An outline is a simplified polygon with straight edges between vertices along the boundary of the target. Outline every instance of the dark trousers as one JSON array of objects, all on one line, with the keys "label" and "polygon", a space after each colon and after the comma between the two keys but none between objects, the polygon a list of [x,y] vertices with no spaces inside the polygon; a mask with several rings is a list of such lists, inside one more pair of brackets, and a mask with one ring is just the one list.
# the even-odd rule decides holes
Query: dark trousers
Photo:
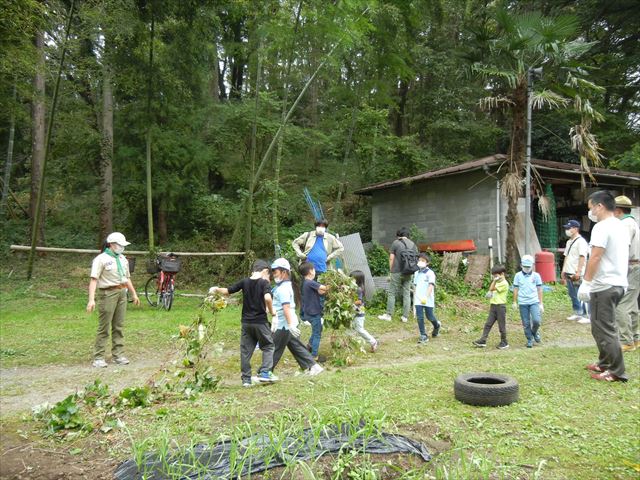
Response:
[{"label": "dark trousers", "polygon": [[275,349],[273,355],[273,366],[272,370],[275,370],[284,352],[287,347],[302,369],[306,370],[315,364],[315,361],[305,346],[301,341],[290,334],[289,330],[283,328],[278,330],[273,334],[273,338],[275,345]]},{"label": "dark trousers", "polygon": [[257,345],[259,345],[262,355],[262,364],[258,372],[259,373],[271,371],[273,367],[273,360],[275,347],[270,328],[267,323],[243,323],[242,326],[240,343],[241,365],[241,376],[243,382],[251,382],[251,359]]},{"label": "dark trousers", "polygon": [[591,317],[591,331],[599,351],[599,358],[598,365],[603,369],[608,370],[616,376],[622,378],[626,379],[624,361],[616,325],[615,310],[624,293],[624,289],[618,286],[614,286],[604,291],[591,293],[590,309]]},{"label": "dark trousers", "polygon": [[506,327],[506,305],[502,304],[491,304],[489,314],[480,340],[486,342],[487,339],[492,328],[496,321],[498,322],[498,326],[501,338],[501,341],[507,342]]}]

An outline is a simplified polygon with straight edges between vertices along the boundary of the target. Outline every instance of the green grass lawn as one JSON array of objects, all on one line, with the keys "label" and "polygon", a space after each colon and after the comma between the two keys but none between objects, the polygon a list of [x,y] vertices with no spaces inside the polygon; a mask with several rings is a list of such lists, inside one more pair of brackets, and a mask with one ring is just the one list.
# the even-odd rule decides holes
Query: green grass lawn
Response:
[{"label": "green grass lawn", "polygon": [[[106,448],[115,459],[130,458],[136,450],[214,441],[251,431],[266,433],[282,423],[303,425],[368,417],[388,431],[404,433],[427,444],[436,457],[427,466],[414,462],[392,475],[383,465],[384,459],[358,455],[361,474],[335,478],[453,478],[638,479],[640,418],[639,351],[624,354],[631,380],[627,383],[604,384],[590,379],[584,367],[598,355],[588,327],[563,320],[570,312],[569,302],[561,286],[546,296],[542,346],[526,350],[519,320],[509,311],[509,350],[497,351],[498,333],[493,331],[487,349],[474,349],[469,345],[480,333],[486,313],[485,299],[449,297],[437,312],[444,325],[442,335],[424,347],[416,347],[416,325],[380,322],[371,311],[365,326],[382,341],[378,354],[360,354],[353,366],[342,368],[328,367],[326,372],[315,378],[299,375],[290,354],[278,369],[283,381],[272,386],[243,389],[239,383],[239,307],[230,307],[219,316],[216,348],[223,352],[212,356],[212,364],[223,380],[218,391],[200,395],[196,400],[173,401],[122,413],[125,427],[105,434],[94,433],[74,442],[91,455],[92,448]],[[17,279],[8,284],[5,271],[0,289],[0,359],[3,371],[28,367],[30,372],[61,365],[86,366],[90,361],[97,316],[85,313],[86,295],[84,279],[69,280],[65,285],[42,278],[30,283]],[[129,308],[125,333],[127,353],[135,370],[137,362],[160,357],[176,348],[177,326],[192,322],[199,299],[178,297],[171,312],[158,311],[149,307]],[[520,383],[520,401],[507,407],[483,408],[461,404],[453,398],[453,380],[459,373],[486,371],[513,375]],[[329,478],[344,458],[334,458],[307,467],[295,466],[273,478]],[[29,441],[35,441],[42,425],[25,417],[2,414],[2,429],[29,431]],[[68,452],[68,440],[55,440],[47,447]],[[200,287],[190,287],[190,291],[202,291],[211,281]],[[322,351],[329,353],[325,334]],[[3,392],[5,396],[21,392]],[[141,385],[145,378],[135,380]]]}]

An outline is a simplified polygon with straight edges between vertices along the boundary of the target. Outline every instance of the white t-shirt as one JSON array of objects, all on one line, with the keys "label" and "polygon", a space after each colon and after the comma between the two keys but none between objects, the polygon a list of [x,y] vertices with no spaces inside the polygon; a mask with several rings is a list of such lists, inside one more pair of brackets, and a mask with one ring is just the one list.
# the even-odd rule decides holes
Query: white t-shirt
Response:
[{"label": "white t-shirt", "polygon": [[596,223],[592,230],[590,244],[591,248],[598,247],[604,248],[604,252],[601,259],[599,267],[592,280],[592,286],[591,291],[596,292],[607,290],[613,286],[619,286],[625,288],[628,286],[627,276],[629,252],[629,238],[625,227],[621,221],[615,217],[611,216],[603,221]]},{"label": "white t-shirt", "polygon": [[583,276],[586,269],[586,258],[589,252],[589,246],[586,240],[582,237],[578,235],[576,238],[568,241],[565,247],[564,254],[566,258],[563,267],[563,272],[570,274],[575,274],[578,266],[580,257],[585,257],[582,270],[579,275]]}]

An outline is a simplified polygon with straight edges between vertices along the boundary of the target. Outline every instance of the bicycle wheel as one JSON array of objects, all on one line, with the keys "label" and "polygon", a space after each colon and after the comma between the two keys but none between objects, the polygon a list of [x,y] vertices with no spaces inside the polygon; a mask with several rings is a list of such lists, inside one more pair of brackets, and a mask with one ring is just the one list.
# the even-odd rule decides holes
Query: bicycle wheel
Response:
[{"label": "bicycle wheel", "polygon": [[158,295],[157,278],[157,274],[148,279],[145,285],[145,296],[150,306],[155,307],[158,305]]},{"label": "bicycle wheel", "polygon": [[173,301],[174,295],[174,284],[172,278],[168,278],[165,284],[165,288],[164,288],[162,301],[164,309],[168,311],[171,309]]}]

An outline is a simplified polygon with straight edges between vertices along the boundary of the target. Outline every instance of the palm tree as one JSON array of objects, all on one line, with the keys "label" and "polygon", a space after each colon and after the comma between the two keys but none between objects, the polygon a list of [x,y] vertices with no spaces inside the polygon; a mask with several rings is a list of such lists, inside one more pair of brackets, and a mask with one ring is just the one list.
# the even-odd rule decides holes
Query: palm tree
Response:
[{"label": "palm tree", "polygon": [[[511,122],[510,143],[508,155],[508,171],[502,183],[502,193],[508,199],[506,252],[508,264],[515,265],[516,253],[515,231],[518,198],[521,192],[526,143],[526,117],[528,104],[530,100],[533,109],[572,107],[579,113],[580,123],[570,129],[571,143],[579,158],[584,171],[590,175],[590,166],[601,164],[601,157],[596,139],[590,132],[591,121],[602,121],[602,116],[594,110],[587,97],[603,90],[587,79],[588,71],[578,60],[593,44],[576,38],[578,23],[574,16],[545,16],[538,12],[518,13],[502,9],[496,12],[494,25],[489,26],[489,39],[481,42],[484,47],[483,60],[473,63],[471,71],[485,80],[487,88],[493,94],[480,101],[481,107],[489,109],[505,109]],[[544,69],[547,88],[533,92],[529,100],[527,92],[529,70],[540,67]],[[483,35],[475,35],[477,40]]]}]

